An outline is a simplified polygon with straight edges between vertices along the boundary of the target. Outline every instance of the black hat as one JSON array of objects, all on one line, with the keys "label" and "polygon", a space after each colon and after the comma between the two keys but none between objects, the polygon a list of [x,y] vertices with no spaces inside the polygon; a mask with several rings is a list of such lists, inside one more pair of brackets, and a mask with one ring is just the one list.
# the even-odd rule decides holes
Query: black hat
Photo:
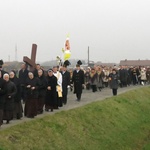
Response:
[{"label": "black hat", "polygon": [[15,70],[11,70],[12,73],[13,71],[14,75],[16,75],[16,71]]},{"label": "black hat", "polygon": [[77,63],[76,67],[81,67],[79,66],[83,64],[82,63],[80,59]]},{"label": "black hat", "polygon": [[0,68],[2,68],[3,62],[2,58],[0,61]]},{"label": "black hat", "polygon": [[67,67],[68,66],[72,64],[67,60],[66,60],[63,65],[63,67]]}]

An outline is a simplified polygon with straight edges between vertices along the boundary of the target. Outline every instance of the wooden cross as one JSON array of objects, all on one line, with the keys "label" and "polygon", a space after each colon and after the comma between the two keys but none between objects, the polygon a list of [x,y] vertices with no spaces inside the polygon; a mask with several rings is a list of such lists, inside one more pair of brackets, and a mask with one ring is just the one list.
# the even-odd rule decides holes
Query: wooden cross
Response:
[{"label": "wooden cross", "polygon": [[37,45],[36,44],[32,44],[31,58],[31,59],[26,56],[23,57],[23,61],[30,66],[30,71],[33,71],[35,69],[36,65],[36,57]]}]

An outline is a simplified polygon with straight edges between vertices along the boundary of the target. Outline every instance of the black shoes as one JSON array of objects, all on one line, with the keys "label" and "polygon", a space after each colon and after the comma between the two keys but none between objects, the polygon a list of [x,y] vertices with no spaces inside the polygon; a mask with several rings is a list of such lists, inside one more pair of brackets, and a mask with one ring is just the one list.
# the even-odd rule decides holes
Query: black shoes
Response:
[{"label": "black shoes", "polygon": [[6,124],[9,124],[9,120],[8,121],[7,119]]}]

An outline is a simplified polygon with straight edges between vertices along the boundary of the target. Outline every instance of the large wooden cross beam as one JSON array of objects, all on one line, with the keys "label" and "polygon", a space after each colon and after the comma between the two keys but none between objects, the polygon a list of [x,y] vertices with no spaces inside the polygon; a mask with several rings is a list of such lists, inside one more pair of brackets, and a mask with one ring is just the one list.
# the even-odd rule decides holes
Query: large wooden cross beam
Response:
[{"label": "large wooden cross beam", "polygon": [[23,61],[30,66],[30,71],[33,71],[35,69],[36,65],[36,57],[37,45],[36,44],[32,44],[31,58],[31,59],[26,56],[23,57]]}]

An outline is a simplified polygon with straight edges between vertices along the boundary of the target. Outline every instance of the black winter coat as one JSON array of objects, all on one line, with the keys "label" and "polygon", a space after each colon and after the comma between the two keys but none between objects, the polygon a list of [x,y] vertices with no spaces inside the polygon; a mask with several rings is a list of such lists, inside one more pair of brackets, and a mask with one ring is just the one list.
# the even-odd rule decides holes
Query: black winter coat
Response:
[{"label": "black winter coat", "polygon": [[28,77],[28,70],[27,69],[23,70],[21,69],[19,72],[19,77],[21,86],[24,86],[26,81]]},{"label": "black winter coat", "polygon": [[7,82],[6,83],[6,92],[5,97],[4,110],[9,111],[13,111],[14,107],[14,98],[17,92],[17,89],[14,83],[10,81],[9,81]]},{"label": "black winter coat", "polygon": [[64,74],[62,71],[62,87],[63,95],[67,95],[68,91],[68,90],[67,86],[70,85],[70,74],[67,70]]},{"label": "black winter coat", "polygon": [[120,69],[119,72],[120,81],[125,82],[127,81],[128,73],[129,72],[125,69]]},{"label": "black winter coat", "polygon": [[83,93],[82,92],[82,87],[83,89],[82,84],[84,84],[84,72],[81,70],[80,69],[78,73],[77,70],[74,70],[73,74],[72,81],[74,84],[74,93],[79,94]]},{"label": "black winter coat", "polygon": [[56,89],[57,83],[57,79],[54,75],[50,77],[49,75],[47,78],[47,87],[50,86],[51,88],[51,90],[48,90],[47,88],[46,93],[46,101],[45,99],[46,103],[47,104],[53,106],[57,104],[57,93]]},{"label": "black winter coat", "polygon": [[3,109],[4,108],[4,104],[6,91],[6,83],[4,79],[0,78],[0,109]]},{"label": "black winter coat", "polygon": [[47,80],[45,76],[43,75],[40,77],[38,77],[39,81],[38,91],[39,93],[39,97],[45,97],[46,93],[47,85]]},{"label": "black winter coat", "polygon": [[[34,77],[33,79],[27,78],[25,86],[26,88],[26,98],[30,98],[37,99],[39,94],[38,90],[39,84],[39,79]],[[27,88],[28,85],[32,86],[29,88]],[[34,87],[36,88],[32,90],[31,88]]]},{"label": "black winter coat", "polygon": [[118,80],[119,79],[118,74],[110,74],[110,79],[111,77],[110,84],[110,88],[113,89],[118,89],[118,83],[119,85]]},{"label": "black winter coat", "polygon": [[14,78],[10,78],[10,82],[11,80],[15,85],[17,89],[17,92],[14,97],[14,101],[16,102],[20,102],[21,100],[21,91],[20,80],[15,76]]}]

